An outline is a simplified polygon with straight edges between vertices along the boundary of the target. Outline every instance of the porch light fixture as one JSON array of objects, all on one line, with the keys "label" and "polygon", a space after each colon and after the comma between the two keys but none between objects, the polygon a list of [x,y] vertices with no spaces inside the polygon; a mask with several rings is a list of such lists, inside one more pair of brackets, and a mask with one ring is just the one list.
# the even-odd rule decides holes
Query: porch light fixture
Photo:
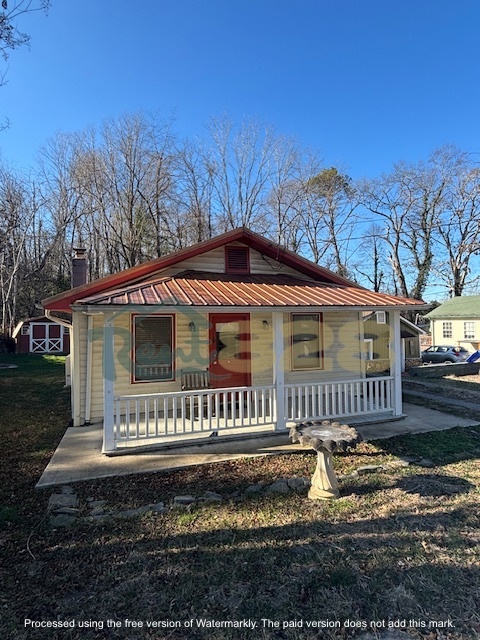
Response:
[{"label": "porch light fixture", "polygon": [[269,327],[269,322],[267,320],[263,320],[262,325],[263,323],[263,327],[266,331]]},{"label": "porch light fixture", "polygon": [[191,332],[195,332],[196,328],[195,323],[192,320],[188,325]]}]

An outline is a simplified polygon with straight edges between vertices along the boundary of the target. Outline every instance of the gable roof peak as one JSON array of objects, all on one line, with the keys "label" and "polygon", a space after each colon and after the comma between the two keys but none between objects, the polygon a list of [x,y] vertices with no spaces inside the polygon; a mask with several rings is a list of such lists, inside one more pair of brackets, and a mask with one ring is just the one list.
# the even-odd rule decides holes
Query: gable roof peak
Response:
[{"label": "gable roof peak", "polygon": [[136,283],[155,273],[179,263],[223,246],[235,241],[239,241],[262,254],[282,263],[315,280],[338,285],[344,285],[360,289],[365,289],[357,284],[322,267],[266,238],[244,226],[242,226],[196,244],[124,270],[104,277],[89,283],[61,293],[42,301],[44,308],[52,310],[70,311],[70,307],[75,301],[101,292]]}]

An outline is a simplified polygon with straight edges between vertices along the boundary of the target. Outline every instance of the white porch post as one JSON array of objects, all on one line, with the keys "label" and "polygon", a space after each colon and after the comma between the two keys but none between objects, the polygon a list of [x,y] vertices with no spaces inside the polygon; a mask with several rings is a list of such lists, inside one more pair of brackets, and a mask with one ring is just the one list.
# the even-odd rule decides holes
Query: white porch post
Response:
[{"label": "white porch post", "polygon": [[400,311],[392,311],[390,314],[390,357],[391,375],[393,375],[393,395],[394,415],[398,416],[402,414],[402,384],[401,380],[402,370],[401,329],[400,331]]},{"label": "white porch post", "polygon": [[103,452],[109,452],[114,451],[115,447],[114,428],[114,382],[115,372],[114,349],[114,322],[112,313],[104,314],[103,335],[103,385],[104,395],[103,422],[104,426],[103,431]]},{"label": "white porch post", "polygon": [[273,382],[275,387],[276,405],[276,421],[275,430],[280,431],[286,429],[285,418],[285,386],[284,363],[284,343],[283,320],[283,312],[279,311],[272,312],[273,328]]},{"label": "white porch post", "polygon": [[80,426],[84,424],[81,408],[80,379],[81,370],[80,367],[80,338],[81,324],[83,324],[83,317],[81,313],[73,311],[72,319],[71,352],[70,350],[71,360],[71,374],[72,378],[71,395],[71,399],[73,426]]}]

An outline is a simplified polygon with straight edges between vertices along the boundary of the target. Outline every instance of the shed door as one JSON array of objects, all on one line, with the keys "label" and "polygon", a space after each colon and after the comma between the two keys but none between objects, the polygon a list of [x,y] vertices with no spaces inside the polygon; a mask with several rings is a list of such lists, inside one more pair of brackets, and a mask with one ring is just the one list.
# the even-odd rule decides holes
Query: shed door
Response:
[{"label": "shed door", "polygon": [[55,323],[31,323],[31,338],[30,351],[33,353],[62,353],[62,327]]}]

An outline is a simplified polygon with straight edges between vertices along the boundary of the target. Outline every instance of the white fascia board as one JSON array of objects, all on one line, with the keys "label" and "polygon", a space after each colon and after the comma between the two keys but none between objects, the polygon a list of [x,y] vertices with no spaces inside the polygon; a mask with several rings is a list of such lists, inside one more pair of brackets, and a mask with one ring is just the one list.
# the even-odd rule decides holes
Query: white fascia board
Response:
[{"label": "white fascia board", "polygon": [[423,308],[416,305],[388,306],[310,306],[306,305],[290,306],[198,306],[146,305],[133,305],[72,305],[72,310],[84,313],[88,315],[97,315],[107,313],[120,314],[125,312],[148,313],[157,313],[161,311],[167,313],[239,313],[270,312],[281,311],[285,313],[346,312],[385,311],[389,312]]}]

